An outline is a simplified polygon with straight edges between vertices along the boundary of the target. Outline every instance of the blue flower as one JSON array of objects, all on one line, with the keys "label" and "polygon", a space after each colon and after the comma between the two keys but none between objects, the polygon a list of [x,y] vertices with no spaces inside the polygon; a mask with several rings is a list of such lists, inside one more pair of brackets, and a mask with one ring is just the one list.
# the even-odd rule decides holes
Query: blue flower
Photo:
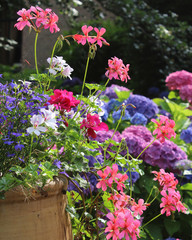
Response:
[{"label": "blue flower", "polygon": [[[120,108],[118,111],[114,111],[112,115],[113,118],[115,122],[119,120],[121,116],[122,112],[122,111]],[[124,116],[122,116],[122,120],[130,120],[131,117],[128,111],[126,109],[124,112]]]},{"label": "blue flower", "polygon": [[147,119],[143,114],[136,112],[138,113],[135,113],[131,119],[131,123],[135,125],[146,125],[148,120]]},{"label": "blue flower", "polygon": [[[136,112],[143,114],[148,120],[155,117],[155,116],[159,111],[157,104],[156,104],[150,99],[144,96],[133,94],[128,98],[128,99],[124,101],[124,104],[129,106],[126,107],[126,108],[129,112],[132,117]],[[134,107],[127,104],[131,104],[135,106],[135,108],[132,108]]]},{"label": "blue flower", "polygon": [[21,150],[22,150],[23,147],[24,149],[24,145],[19,143],[16,145],[15,144],[15,149],[16,151]]},{"label": "blue flower", "polygon": [[61,161],[59,161],[56,159],[53,163],[53,165],[58,166],[56,167],[60,169],[62,166],[62,165]]},{"label": "blue flower", "polygon": [[109,114],[112,110],[113,110],[121,105],[121,104],[118,100],[114,99],[111,99],[107,104],[106,108]]},{"label": "blue flower", "polygon": [[185,143],[191,143],[192,141],[192,127],[190,127],[184,130],[182,130],[180,137],[184,142],[185,140]]}]

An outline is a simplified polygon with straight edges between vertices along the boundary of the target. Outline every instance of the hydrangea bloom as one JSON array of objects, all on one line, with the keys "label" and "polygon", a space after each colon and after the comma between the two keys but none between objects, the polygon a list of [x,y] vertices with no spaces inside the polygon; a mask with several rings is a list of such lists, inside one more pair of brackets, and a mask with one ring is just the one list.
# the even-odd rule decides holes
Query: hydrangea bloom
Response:
[{"label": "hydrangea bloom", "polygon": [[109,114],[112,110],[113,110],[113,111],[122,104],[117,100],[115,99],[110,99],[108,103],[107,101],[106,108]]},{"label": "hydrangea bloom", "polygon": [[112,86],[106,88],[106,90],[102,92],[100,96],[104,95],[108,97],[110,99],[114,98],[114,99],[118,98],[117,93],[116,95],[116,91],[130,91],[128,88],[114,84],[110,85]]},{"label": "hydrangea bloom", "polygon": [[147,123],[147,119],[143,114],[136,112],[131,118],[131,124],[138,125],[146,125]]},{"label": "hydrangea bloom", "polygon": [[191,143],[192,141],[192,127],[190,127],[181,131],[180,138],[187,143]]},{"label": "hydrangea bloom", "polygon": [[187,71],[183,70],[181,71],[177,71],[170,74],[167,77],[165,81],[166,82],[166,86],[171,90],[178,90],[182,87],[186,85],[192,85],[192,73],[191,73]]},{"label": "hydrangea bloom", "polygon": [[[182,100],[186,100],[190,103],[192,103],[192,94],[191,96],[192,88],[192,84],[190,85],[185,85],[180,87],[179,94]],[[192,73],[191,74],[192,76]]]},{"label": "hydrangea bloom", "polygon": [[164,169],[170,169],[171,171],[175,171],[175,166],[180,160],[187,159],[187,156],[185,152],[181,149],[174,143],[172,141],[166,140],[162,144],[160,141],[156,140],[152,145],[147,148],[143,155],[142,159],[147,163],[153,166],[157,166]]},{"label": "hydrangea bloom", "polygon": [[[118,110],[113,112],[112,116],[115,122],[119,120],[121,116],[122,112],[122,110],[120,109]],[[121,119],[122,120],[130,120],[131,118],[131,117],[128,111],[126,110],[125,109],[124,114]]]},{"label": "hydrangea bloom", "polygon": [[[129,106],[126,107],[126,108],[129,112],[131,116],[132,116],[137,112],[144,115],[148,120],[154,117],[159,111],[158,106],[150,99],[144,96],[133,94],[131,95],[130,95],[128,99],[124,101],[124,104]],[[134,108],[127,104],[131,104],[135,106],[137,108]]]}]

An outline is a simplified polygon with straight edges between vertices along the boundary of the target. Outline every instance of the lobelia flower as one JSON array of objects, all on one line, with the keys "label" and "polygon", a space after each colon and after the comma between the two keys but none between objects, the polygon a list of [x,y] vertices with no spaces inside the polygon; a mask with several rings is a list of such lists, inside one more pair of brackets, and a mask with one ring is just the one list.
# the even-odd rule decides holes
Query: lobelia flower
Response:
[{"label": "lobelia flower", "polygon": [[80,129],[86,128],[85,129],[87,137],[88,136],[90,136],[95,139],[97,135],[96,135],[95,131],[108,131],[108,127],[106,123],[100,122],[99,115],[96,114],[92,115],[90,113],[88,114],[87,115],[87,119],[83,119],[83,121],[81,123]]},{"label": "lobelia flower", "polygon": [[30,134],[34,132],[38,137],[40,134],[40,132],[45,132],[47,129],[45,127],[39,126],[44,123],[44,118],[40,115],[33,115],[31,119],[31,124],[34,126],[32,127],[27,128],[27,132],[30,133]]},{"label": "lobelia flower", "polygon": [[161,115],[159,116],[160,120],[159,123],[157,120],[153,119],[150,120],[158,125],[157,126],[155,130],[153,132],[154,135],[157,134],[156,138],[160,140],[161,144],[162,143],[165,141],[165,137],[169,139],[173,136],[175,139],[176,135],[176,134],[173,129],[175,125],[175,124],[174,120],[172,120],[167,117],[163,115]]},{"label": "lobelia flower", "polygon": [[124,65],[122,60],[116,57],[111,57],[113,58],[108,60],[108,65],[107,72],[105,74],[110,80],[114,78],[115,79],[116,79],[127,82],[127,79],[130,80],[130,78],[128,74],[129,68],[129,64],[125,65]]}]

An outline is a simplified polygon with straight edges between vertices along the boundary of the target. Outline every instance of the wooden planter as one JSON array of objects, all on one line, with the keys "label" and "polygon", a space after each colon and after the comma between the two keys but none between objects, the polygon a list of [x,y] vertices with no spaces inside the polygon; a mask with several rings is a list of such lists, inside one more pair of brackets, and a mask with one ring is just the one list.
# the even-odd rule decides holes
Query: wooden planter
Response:
[{"label": "wooden planter", "polygon": [[65,194],[66,184],[62,181],[54,181],[44,187],[44,192],[33,191],[27,192],[21,187],[19,187],[6,193],[6,200],[0,200],[0,239],[5,240],[73,240],[70,218],[68,214],[65,210],[67,202],[67,198]]}]

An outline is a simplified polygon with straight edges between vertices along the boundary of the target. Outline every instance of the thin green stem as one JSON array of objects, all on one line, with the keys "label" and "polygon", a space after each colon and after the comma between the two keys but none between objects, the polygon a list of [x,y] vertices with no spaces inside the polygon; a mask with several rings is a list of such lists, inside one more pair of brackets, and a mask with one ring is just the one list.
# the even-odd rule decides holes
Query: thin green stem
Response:
[{"label": "thin green stem", "polygon": [[32,151],[33,141],[33,133],[31,136],[31,142],[29,156],[29,162],[30,160]]},{"label": "thin green stem", "polygon": [[143,228],[151,222],[157,218],[162,215],[161,213],[159,214],[150,220],[141,227]]},{"label": "thin green stem", "polygon": [[142,152],[138,155],[136,159],[137,159],[141,156],[144,151],[146,151],[147,148],[153,144],[156,139],[155,137],[154,140],[150,142],[150,144],[145,147]]},{"label": "thin green stem", "polygon": [[[89,61],[90,58],[88,54],[88,56],[86,66],[84,76],[82,90],[81,88],[81,93],[80,97],[82,98],[83,93],[85,85],[86,78],[88,69]],[[81,99],[79,100],[81,101]],[[80,103],[81,103],[82,102],[80,102]]]},{"label": "thin green stem", "polygon": [[38,36],[38,32],[36,32],[36,34],[34,46],[34,55],[35,61],[36,73],[39,74],[37,62],[37,42]]}]

